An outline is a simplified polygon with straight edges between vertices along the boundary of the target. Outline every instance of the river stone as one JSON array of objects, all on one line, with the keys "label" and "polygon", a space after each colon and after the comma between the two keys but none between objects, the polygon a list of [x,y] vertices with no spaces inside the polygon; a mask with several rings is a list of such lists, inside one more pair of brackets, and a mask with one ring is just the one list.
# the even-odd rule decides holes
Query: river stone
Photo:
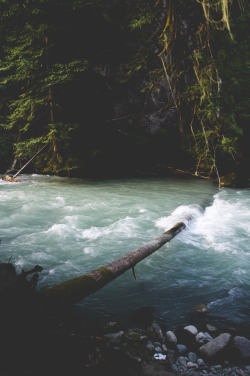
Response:
[{"label": "river stone", "polygon": [[250,340],[247,339],[247,338],[239,336],[236,336],[234,339],[234,344],[237,349],[239,353],[241,358],[244,360],[250,360]]},{"label": "river stone", "polygon": [[217,327],[209,324],[206,324],[206,329],[207,327],[208,332],[212,333],[216,333],[218,331]]},{"label": "river stone", "polygon": [[198,364],[197,364],[193,362],[189,361],[188,363],[187,361],[187,367],[190,368],[197,368],[195,369],[199,368]]},{"label": "river stone", "polygon": [[168,342],[175,345],[177,344],[177,338],[173,332],[171,331],[167,331],[166,334],[166,338],[167,342]]},{"label": "river stone", "polygon": [[184,330],[188,331],[190,333],[195,336],[197,335],[198,331],[198,330],[195,326],[191,325],[187,325],[189,326],[184,327]]},{"label": "river stone", "polygon": [[155,352],[160,353],[162,353],[162,348],[158,346],[156,347],[155,348]]},{"label": "river stone", "polygon": [[197,360],[197,355],[193,352],[189,352],[188,355],[188,361],[195,363]]},{"label": "river stone", "polygon": [[111,343],[120,343],[121,339],[124,334],[124,332],[122,331],[120,331],[116,333],[109,333],[104,335],[105,338]]},{"label": "river stone", "polygon": [[151,327],[153,331],[158,339],[163,339],[164,336],[163,335],[161,328],[157,323],[153,323]]},{"label": "river stone", "polygon": [[229,333],[222,333],[222,334],[215,338],[211,341],[201,346],[199,350],[201,354],[205,356],[206,358],[213,359],[220,355],[229,345],[232,337]]},{"label": "river stone", "polygon": [[164,343],[162,346],[163,353],[164,351],[166,353],[168,350],[166,345]]},{"label": "river stone", "polygon": [[151,351],[155,351],[155,347],[152,343],[148,343],[147,345],[147,349]]},{"label": "river stone", "polygon": [[204,332],[206,333],[200,332],[196,335],[195,339],[197,343],[201,345],[211,341],[214,339],[208,334],[210,333]]},{"label": "river stone", "polygon": [[182,355],[186,353],[187,351],[187,347],[185,345],[181,344],[177,344],[176,346],[180,355],[181,353]]},{"label": "river stone", "polygon": [[181,356],[177,358],[176,363],[178,365],[179,365],[184,368],[187,368],[187,358],[182,356]]},{"label": "river stone", "polygon": [[201,358],[200,357],[197,361],[197,363],[200,368],[205,367],[205,363],[203,359]]},{"label": "river stone", "polygon": [[200,303],[202,304],[198,304],[194,309],[195,312],[202,313],[206,313],[210,312],[209,308],[204,304]]}]

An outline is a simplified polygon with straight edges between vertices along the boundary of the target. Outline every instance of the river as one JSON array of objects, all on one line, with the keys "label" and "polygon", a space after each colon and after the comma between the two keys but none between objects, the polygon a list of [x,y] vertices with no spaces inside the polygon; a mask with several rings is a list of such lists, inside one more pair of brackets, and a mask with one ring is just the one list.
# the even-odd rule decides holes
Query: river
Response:
[{"label": "river", "polygon": [[31,269],[37,264],[43,267],[39,280],[38,290],[83,274],[107,264],[152,239],[180,221],[187,222],[187,228],[179,234],[170,242],[138,264],[135,269],[137,277],[136,282],[130,270],[98,292],[78,304],[77,309],[87,315],[108,319],[117,318],[128,318],[132,311],[143,306],[149,306],[153,308],[158,319],[167,323],[170,328],[190,321],[193,317],[193,307],[201,302],[210,308],[209,320],[227,323],[227,325],[248,325],[250,314],[250,241],[250,189],[219,189],[210,180],[179,178],[167,178],[104,180],[71,179],[52,176],[32,175],[19,175],[21,183],[10,183],[0,180],[0,203],[1,207],[0,228],[0,262],[12,262],[18,271]]}]

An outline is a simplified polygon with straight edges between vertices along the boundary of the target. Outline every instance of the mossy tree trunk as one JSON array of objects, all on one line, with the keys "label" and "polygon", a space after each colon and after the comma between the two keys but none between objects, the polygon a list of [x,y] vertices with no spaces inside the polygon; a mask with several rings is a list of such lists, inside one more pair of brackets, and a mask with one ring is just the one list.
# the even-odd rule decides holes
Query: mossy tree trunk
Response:
[{"label": "mossy tree trunk", "polygon": [[155,238],[149,242],[136,249],[107,265],[94,270],[87,274],[67,281],[53,287],[41,291],[42,296],[50,303],[57,305],[60,304],[76,303],[82,300],[86,297],[97,291],[116,278],[131,268],[135,277],[134,266],[139,262],[157,250],[177,235],[182,230],[186,227],[184,223],[180,222],[175,225],[174,227]]}]

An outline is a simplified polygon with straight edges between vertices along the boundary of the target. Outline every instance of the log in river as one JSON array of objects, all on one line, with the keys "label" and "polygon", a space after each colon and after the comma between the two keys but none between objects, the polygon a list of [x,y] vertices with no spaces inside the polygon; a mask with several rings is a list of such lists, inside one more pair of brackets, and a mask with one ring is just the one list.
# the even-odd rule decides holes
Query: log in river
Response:
[{"label": "log in river", "polygon": [[76,303],[82,300],[88,296],[94,293],[119,276],[131,268],[136,279],[134,269],[136,264],[157,250],[177,235],[182,230],[187,226],[183,222],[179,222],[174,227],[155,238],[149,242],[128,253],[120,258],[107,265],[94,270],[89,273],[79,277],[71,279],[55,286],[41,291],[42,295],[51,303],[60,304]]}]

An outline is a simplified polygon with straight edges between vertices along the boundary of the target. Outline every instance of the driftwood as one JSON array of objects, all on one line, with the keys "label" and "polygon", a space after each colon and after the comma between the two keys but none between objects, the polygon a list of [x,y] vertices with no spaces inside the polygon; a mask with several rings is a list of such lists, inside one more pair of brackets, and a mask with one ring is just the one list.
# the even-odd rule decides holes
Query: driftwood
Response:
[{"label": "driftwood", "polygon": [[55,286],[41,291],[41,293],[45,300],[55,305],[67,303],[77,303],[93,293],[97,291],[116,278],[131,268],[136,279],[134,268],[136,264],[157,250],[177,235],[180,231],[186,227],[184,223],[180,222],[174,226],[174,227],[160,235],[149,242],[107,265],[94,270],[87,274],[67,281]]}]

